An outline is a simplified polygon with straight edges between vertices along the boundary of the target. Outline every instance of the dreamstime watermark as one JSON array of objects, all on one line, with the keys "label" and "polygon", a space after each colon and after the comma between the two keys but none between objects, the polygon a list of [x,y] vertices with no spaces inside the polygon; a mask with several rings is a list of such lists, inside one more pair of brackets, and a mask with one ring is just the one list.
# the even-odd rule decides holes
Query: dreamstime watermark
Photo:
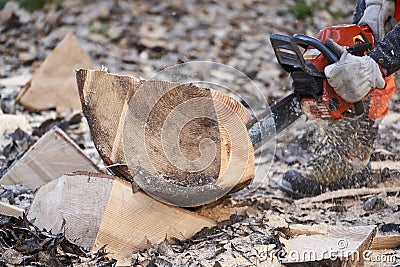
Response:
[{"label": "dreamstime watermark", "polygon": [[317,262],[329,260],[330,261],[335,261],[339,259],[344,259],[351,262],[360,262],[385,263],[395,263],[398,259],[396,255],[386,254],[379,252],[371,250],[365,250],[361,252],[354,248],[357,247],[350,247],[348,241],[345,239],[338,239],[335,246],[324,246],[319,249],[305,249],[299,250],[282,248],[282,249],[273,253],[273,257],[276,257],[279,261],[284,262]]}]

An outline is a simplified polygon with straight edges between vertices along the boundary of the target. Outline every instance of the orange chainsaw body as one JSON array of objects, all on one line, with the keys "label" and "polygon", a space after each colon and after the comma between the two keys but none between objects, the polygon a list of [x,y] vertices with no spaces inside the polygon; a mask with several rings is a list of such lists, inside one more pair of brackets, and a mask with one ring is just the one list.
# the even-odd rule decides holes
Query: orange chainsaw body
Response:
[{"label": "orange chainsaw body", "polygon": [[[343,100],[328,83],[327,79],[323,79],[323,92],[318,102],[314,97],[302,97],[302,109],[310,119],[317,119],[317,118],[338,120],[342,118],[345,111],[351,109],[354,105]],[[369,42],[373,45],[374,42],[372,33],[368,26],[348,25],[341,25],[326,28],[320,31],[316,38],[323,42],[329,38],[333,39],[338,45],[349,47],[362,43]],[[370,97],[369,119],[375,119],[385,115],[389,110],[387,102],[393,94],[395,89],[394,81],[392,75],[385,78],[386,86],[383,90],[373,89],[363,100]],[[323,54],[316,49],[310,46],[302,53],[305,60],[313,64],[319,71],[323,71],[325,67],[329,64]],[[363,52],[366,55],[368,51]]]}]

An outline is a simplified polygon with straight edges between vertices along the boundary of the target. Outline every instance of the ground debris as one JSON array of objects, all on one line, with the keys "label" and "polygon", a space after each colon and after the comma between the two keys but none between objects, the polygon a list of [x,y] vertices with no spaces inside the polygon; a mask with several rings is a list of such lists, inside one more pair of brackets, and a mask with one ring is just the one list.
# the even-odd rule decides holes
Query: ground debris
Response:
[{"label": "ground debris", "polygon": [[0,201],[4,203],[16,206],[19,208],[25,209],[29,207],[33,199],[33,191],[28,189],[25,187],[21,185],[0,185]]},{"label": "ground debris", "polygon": [[363,209],[367,211],[378,210],[384,208],[386,205],[385,200],[384,202],[383,197],[386,197],[386,192],[383,192],[379,194],[368,198],[363,204]]},{"label": "ground debris", "polygon": [[81,115],[83,114],[79,112],[77,113],[72,113],[68,114],[64,117],[53,118],[49,118],[43,121],[40,125],[40,126],[34,128],[32,134],[32,135],[40,137],[42,136],[56,126],[64,131],[71,129],[75,127],[78,127],[83,115]]},{"label": "ground debris", "polygon": [[90,252],[85,250],[66,239],[62,233],[58,234],[53,234],[45,230],[40,230],[30,222],[29,222],[25,216],[19,218],[0,216],[0,266],[6,265],[41,266],[69,266],[77,264],[86,264],[83,266],[114,266],[116,261],[108,257],[103,247],[96,252]]},{"label": "ground debris", "polygon": [[[135,266],[255,266],[258,264],[267,264],[276,261],[275,255],[283,248],[279,238],[281,234],[279,230],[269,227],[267,218],[263,216],[256,217],[249,217],[245,215],[232,215],[229,220],[218,223],[218,225],[211,228],[204,228],[190,239],[183,241],[173,239],[169,241],[165,240],[162,243],[155,245],[144,251],[139,252],[133,255]],[[161,261],[164,265],[156,265]]]},{"label": "ground debris", "polygon": [[[54,1],[54,7],[29,13],[17,5],[18,1],[10,1],[0,13],[0,75],[1,113],[25,116],[35,133],[34,138],[43,134],[55,124],[62,128],[67,124],[67,134],[98,164],[103,164],[91,141],[87,124],[84,117],[77,130],[73,119],[57,117],[56,110],[30,113],[15,101],[15,96],[20,87],[30,80],[32,74],[68,32],[73,32],[77,37],[81,46],[95,62],[96,69],[103,65],[113,72],[149,78],[155,73],[169,66],[194,60],[208,60],[226,64],[245,73],[257,84],[269,103],[282,98],[291,91],[289,76],[278,65],[268,38],[271,33],[280,33],[290,36],[295,33],[303,33],[314,37],[322,27],[350,22],[355,6],[355,1],[339,0],[324,0],[314,7],[310,16],[300,20],[290,11],[301,5],[309,5],[312,1],[256,1],[252,0],[234,1],[213,1],[206,4],[194,1],[169,1],[163,2],[138,0],[134,2],[124,0],[84,1]],[[389,193],[380,199],[386,203],[381,209],[379,205],[371,205],[372,210],[364,210],[364,204],[381,192],[368,193],[368,199],[357,196],[316,202],[306,207],[284,195],[277,188],[283,173],[289,169],[296,169],[310,159],[317,146],[317,126],[315,122],[305,121],[300,118],[290,129],[278,136],[275,158],[269,176],[271,183],[247,195],[239,192],[220,209],[215,209],[215,217],[229,219],[229,214],[238,213],[230,219],[220,223],[214,232],[205,231],[190,241],[184,242],[173,238],[147,250],[133,255],[132,266],[253,266],[257,256],[261,266],[270,266],[267,261],[262,261],[263,251],[275,251],[273,223],[277,226],[297,224],[304,226],[327,224],[351,226],[377,224],[381,233],[399,235],[400,208],[398,193]],[[377,174],[385,178],[383,187],[392,188],[399,185],[400,135],[400,95],[397,91],[391,100],[390,111],[380,124],[378,138],[374,144],[375,152],[371,157],[371,162],[389,168]],[[0,189],[1,201],[26,209],[33,197],[32,192],[17,187]],[[0,166],[0,172],[12,163],[11,158],[1,155],[4,146],[12,143],[10,135],[6,141],[0,143]],[[54,255],[39,250],[37,266],[58,266],[50,260]],[[12,246],[5,254],[17,262],[26,256]],[[66,253],[58,259],[64,263],[74,254]],[[112,262],[104,260],[97,266],[109,266]],[[77,266],[88,266],[83,262],[67,264]],[[0,216],[0,226],[8,219]],[[264,223],[249,223],[257,220]],[[259,239],[268,247],[259,244]]]},{"label": "ground debris", "polygon": [[20,128],[17,128],[14,132],[10,133],[5,136],[6,138],[7,142],[3,147],[0,143],[0,178],[4,175],[8,168],[21,158],[37,139],[26,132]]},{"label": "ground debris", "polygon": [[386,224],[384,224],[378,229],[383,233],[395,233],[400,234],[400,224],[390,223]]}]

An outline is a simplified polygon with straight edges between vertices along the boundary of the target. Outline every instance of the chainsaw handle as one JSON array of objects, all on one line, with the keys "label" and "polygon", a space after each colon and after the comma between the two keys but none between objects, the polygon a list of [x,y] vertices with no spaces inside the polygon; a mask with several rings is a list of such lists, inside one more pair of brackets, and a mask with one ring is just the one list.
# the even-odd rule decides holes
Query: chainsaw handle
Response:
[{"label": "chainsaw handle", "polygon": [[[321,52],[328,61],[330,65],[331,64],[336,63],[339,59],[339,57],[328,47],[322,42],[319,40],[312,37],[300,34],[295,34],[294,36],[293,34],[293,39],[296,43],[304,48],[308,47],[306,46],[311,46],[315,48]],[[364,106],[362,101],[357,101],[359,102],[354,103],[355,113],[356,116],[361,116],[364,112]]]},{"label": "chainsaw handle", "polygon": [[361,100],[359,101],[354,103],[355,113],[356,116],[360,116],[364,114],[364,106],[362,101]]},{"label": "chainsaw handle", "polygon": [[317,39],[312,37],[300,34],[294,34],[293,36],[293,40],[294,40],[296,44],[304,48],[307,48],[307,46],[311,46],[315,48],[321,52],[328,61],[330,65],[331,64],[336,62],[340,59],[339,58],[331,49],[327,47],[324,43]]}]

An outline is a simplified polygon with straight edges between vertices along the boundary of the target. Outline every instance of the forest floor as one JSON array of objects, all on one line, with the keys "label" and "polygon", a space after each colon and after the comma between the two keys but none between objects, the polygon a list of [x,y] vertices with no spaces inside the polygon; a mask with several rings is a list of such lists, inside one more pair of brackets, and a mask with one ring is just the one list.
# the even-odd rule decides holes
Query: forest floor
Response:
[{"label": "forest floor", "polygon": [[[324,27],[351,22],[355,1],[343,0],[305,1],[279,0],[263,1],[250,0],[238,1],[102,1],[97,2],[72,0],[51,3],[39,10],[29,12],[15,4],[8,3],[0,13],[0,88],[1,114],[15,114],[25,117],[34,131],[23,138],[25,146],[13,146],[13,132],[0,133],[0,176],[52,125],[62,125],[64,130],[97,165],[104,167],[91,140],[86,120],[71,120],[74,114],[60,118],[55,111],[29,112],[14,100],[16,94],[45,58],[69,31],[75,34],[84,50],[95,63],[97,70],[105,66],[109,72],[147,78],[169,66],[196,60],[222,63],[241,71],[254,81],[270,104],[291,93],[290,78],[277,62],[268,37],[274,33],[290,35],[298,33],[314,36]],[[381,234],[395,233],[400,234],[400,203],[398,194],[378,194],[339,198],[328,201],[311,203],[293,199],[281,192],[277,187],[285,171],[297,168],[309,160],[325,123],[301,118],[276,138],[275,154],[265,183],[253,192],[243,190],[223,200],[223,206],[239,213],[213,229],[201,232],[190,240],[185,242],[155,244],[147,250],[132,255],[133,264],[148,266],[254,266],[262,262],[257,247],[273,235],[275,228],[293,224],[343,226],[377,225]],[[400,186],[400,146],[400,95],[397,91],[390,101],[391,111],[379,124],[379,133],[374,143],[373,164],[373,175],[379,178],[368,186],[378,188]],[[19,186],[0,186],[0,201],[28,209],[34,193]],[[400,250],[388,251],[398,259],[384,266],[395,266],[400,264]],[[385,164],[384,169],[378,162]]]}]

